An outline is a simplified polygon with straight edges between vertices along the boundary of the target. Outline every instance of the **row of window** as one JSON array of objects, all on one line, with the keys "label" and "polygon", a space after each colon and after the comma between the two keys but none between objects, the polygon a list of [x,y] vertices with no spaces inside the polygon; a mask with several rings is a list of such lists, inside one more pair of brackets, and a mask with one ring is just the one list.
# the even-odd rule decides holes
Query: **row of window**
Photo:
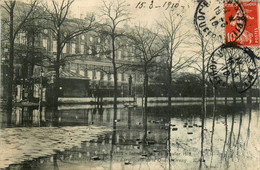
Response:
[{"label": "row of window", "polygon": [[[99,71],[88,70],[84,71],[85,70],[79,70],[78,74],[82,76],[87,77],[92,80],[99,80],[110,81],[114,81],[114,77],[113,74],[107,74],[103,72]],[[130,75],[121,73],[118,73],[117,76],[118,81],[121,82],[127,82]],[[71,69],[72,72],[76,73],[77,71],[75,69]]]},{"label": "row of window", "polygon": [[[78,44],[71,42],[73,43],[69,43],[65,44],[62,50],[63,53],[66,54],[77,54],[75,53],[82,54],[86,54],[91,55],[96,53],[96,57],[100,57],[100,54],[98,54],[100,50],[100,45],[96,45],[97,50],[95,47],[91,46],[87,48],[85,48],[85,44]],[[41,43],[40,41],[40,43],[42,47],[49,51],[56,52],[57,52],[57,41],[53,40],[55,41],[50,42],[47,38],[43,38]],[[129,50],[126,49],[123,51],[118,50],[116,53],[117,59],[121,59],[129,57],[131,57],[131,60],[134,61],[134,56],[133,49],[131,48],[127,49]],[[16,38],[15,42],[19,44],[22,44],[26,45],[27,40],[26,38],[26,34],[22,32],[21,34],[20,32]],[[93,37],[90,37],[90,41],[93,41]],[[99,37],[98,40],[99,43],[101,41]],[[85,36],[83,35],[82,34],[81,39]],[[86,38],[83,38],[83,39],[84,40]],[[78,49],[78,51],[75,50]],[[112,53],[111,56],[112,58]]]}]

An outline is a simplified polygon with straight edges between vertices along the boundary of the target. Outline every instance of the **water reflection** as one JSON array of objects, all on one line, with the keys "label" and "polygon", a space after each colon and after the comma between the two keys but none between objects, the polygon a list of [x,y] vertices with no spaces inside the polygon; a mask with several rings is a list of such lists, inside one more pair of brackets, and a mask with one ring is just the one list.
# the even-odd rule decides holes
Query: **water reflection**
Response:
[{"label": "water reflection", "polygon": [[49,108],[17,108],[13,110],[10,124],[3,125],[5,118],[2,119],[2,127],[31,127],[35,126],[39,127],[90,126],[88,125],[105,126],[112,129],[112,131],[88,142],[82,142],[80,146],[69,149],[62,152],[57,150],[55,154],[38,158],[31,161],[25,161],[23,164],[11,165],[10,168],[25,167],[28,169],[28,165],[33,169],[88,169],[92,168],[115,169],[184,169],[206,169],[210,168],[221,169],[243,169],[256,166],[259,158],[260,144],[258,140],[259,131],[257,129],[259,119],[255,119],[258,115],[258,105],[253,106],[252,105],[213,105],[207,106],[207,113],[201,114],[201,106],[175,106],[171,108],[170,113],[168,107],[160,107],[148,108],[146,119],[142,108],[133,108],[133,107],[113,109],[114,108],[99,108],[71,110],[53,110]]}]

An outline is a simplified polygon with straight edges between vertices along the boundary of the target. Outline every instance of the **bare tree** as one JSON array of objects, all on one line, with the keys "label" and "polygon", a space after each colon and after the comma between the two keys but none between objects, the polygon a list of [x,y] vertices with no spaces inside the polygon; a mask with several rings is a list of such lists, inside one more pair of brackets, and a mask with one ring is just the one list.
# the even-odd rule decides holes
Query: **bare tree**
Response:
[{"label": "bare tree", "polygon": [[132,44],[135,48],[135,55],[140,64],[136,65],[139,70],[141,71],[144,76],[144,99],[145,97],[144,106],[144,115],[145,113],[144,120],[144,127],[147,122],[147,105],[148,91],[149,73],[155,72],[153,70],[153,69],[160,64],[163,58],[159,58],[162,57],[165,51],[164,45],[162,44],[160,40],[157,32],[148,29],[140,26],[136,26],[131,33]]},{"label": "bare tree", "polygon": [[12,105],[13,95],[12,97],[13,91],[13,87],[14,81],[13,83],[14,73],[14,51],[15,39],[17,36],[19,32],[28,21],[32,20],[31,15],[36,11],[35,9],[37,8],[38,4],[36,0],[29,2],[31,3],[26,5],[16,2],[16,0],[10,0],[8,1],[3,1],[3,5],[0,6],[7,12],[7,14],[6,19],[8,27],[8,35],[9,35],[8,39],[10,47],[9,48],[8,70],[8,76],[7,97],[8,95],[7,101],[7,105],[10,110],[12,106]]},{"label": "bare tree", "polygon": [[43,5],[45,9],[45,10],[48,14],[47,20],[50,21],[50,25],[49,29],[52,31],[54,38],[57,42],[55,59],[54,60],[54,67],[56,74],[55,91],[56,93],[54,99],[54,103],[52,104],[56,105],[58,100],[59,81],[60,75],[60,67],[63,63],[61,57],[62,51],[65,45],[74,38],[80,35],[88,32],[93,30],[96,26],[95,19],[93,15],[87,17],[83,20],[79,19],[69,19],[69,16],[68,18],[70,8],[74,1],[75,0],[65,0],[59,1],[55,0],[51,0],[51,4],[50,7],[47,3]]},{"label": "bare tree", "polygon": [[175,16],[179,16],[178,15],[172,11],[171,11],[164,16],[164,22],[157,22],[159,26],[162,36],[160,36],[160,38],[166,49],[166,63],[165,61],[166,66],[167,78],[166,82],[168,93],[168,106],[171,107],[172,87],[172,75],[190,64],[192,62],[193,56],[184,58],[181,54],[177,54],[177,51],[181,44],[184,43],[185,38],[187,38],[187,32],[185,33],[180,33],[180,31],[183,19]]},{"label": "bare tree", "polygon": [[114,81],[114,107],[116,110],[117,106],[117,98],[118,80],[117,76],[118,70],[121,66],[122,65],[118,66],[117,61],[116,54],[118,38],[122,36],[124,36],[124,32],[119,28],[121,24],[122,24],[130,19],[129,14],[126,7],[126,2],[124,1],[116,1],[114,0],[109,2],[107,1],[103,1],[103,5],[101,9],[101,14],[105,21],[102,25],[103,29],[102,30],[103,34],[108,36],[111,40],[111,46],[109,51],[113,54],[112,55],[106,57],[112,62]]}]

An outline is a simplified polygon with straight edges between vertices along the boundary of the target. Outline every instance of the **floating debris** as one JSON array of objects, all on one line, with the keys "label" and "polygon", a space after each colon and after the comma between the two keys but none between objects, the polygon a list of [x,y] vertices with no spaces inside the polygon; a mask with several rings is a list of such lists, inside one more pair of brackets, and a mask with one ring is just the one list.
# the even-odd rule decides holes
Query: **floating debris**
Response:
[{"label": "floating debris", "polygon": [[179,129],[177,128],[172,128],[172,131],[177,131]]},{"label": "floating debris", "polygon": [[127,160],[127,161],[124,162],[125,165],[127,165],[131,164],[131,162]]},{"label": "floating debris", "polygon": [[192,132],[187,132],[188,135],[189,133],[189,135],[194,133]]},{"label": "floating debris", "polygon": [[149,155],[145,154],[140,155],[143,157],[147,157]]},{"label": "floating debris", "polygon": [[101,159],[97,156],[94,156],[90,158],[93,160],[99,160]]},{"label": "floating debris", "polygon": [[193,128],[193,126],[191,125],[189,125],[188,128]]}]

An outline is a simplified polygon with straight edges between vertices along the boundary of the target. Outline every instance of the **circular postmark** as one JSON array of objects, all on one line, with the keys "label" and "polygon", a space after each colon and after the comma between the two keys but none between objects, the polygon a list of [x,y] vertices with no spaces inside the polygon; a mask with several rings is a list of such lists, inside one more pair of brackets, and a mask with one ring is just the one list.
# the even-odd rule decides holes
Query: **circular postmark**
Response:
[{"label": "circular postmark", "polygon": [[242,47],[226,45],[222,45],[216,49],[211,55],[208,62],[207,68],[207,72],[209,76],[210,82],[216,87],[221,86],[225,87],[229,85],[233,85],[237,92],[242,93],[249,89],[253,85],[257,79],[258,75],[258,71],[256,65],[255,59],[257,58],[253,52],[253,51],[246,47],[242,48]]},{"label": "circular postmark", "polygon": [[201,1],[200,1],[196,9],[194,17],[194,24],[200,35],[206,38],[212,37],[223,42],[225,33],[229,32],[232,33],[232,41],[228,42],[233,42],[237,40],[242,34],[245,28],[246,22],[245,15],[242,7],[239,2],[235,1],[229,1],[227,2],[219,0],[203,0]]}]

